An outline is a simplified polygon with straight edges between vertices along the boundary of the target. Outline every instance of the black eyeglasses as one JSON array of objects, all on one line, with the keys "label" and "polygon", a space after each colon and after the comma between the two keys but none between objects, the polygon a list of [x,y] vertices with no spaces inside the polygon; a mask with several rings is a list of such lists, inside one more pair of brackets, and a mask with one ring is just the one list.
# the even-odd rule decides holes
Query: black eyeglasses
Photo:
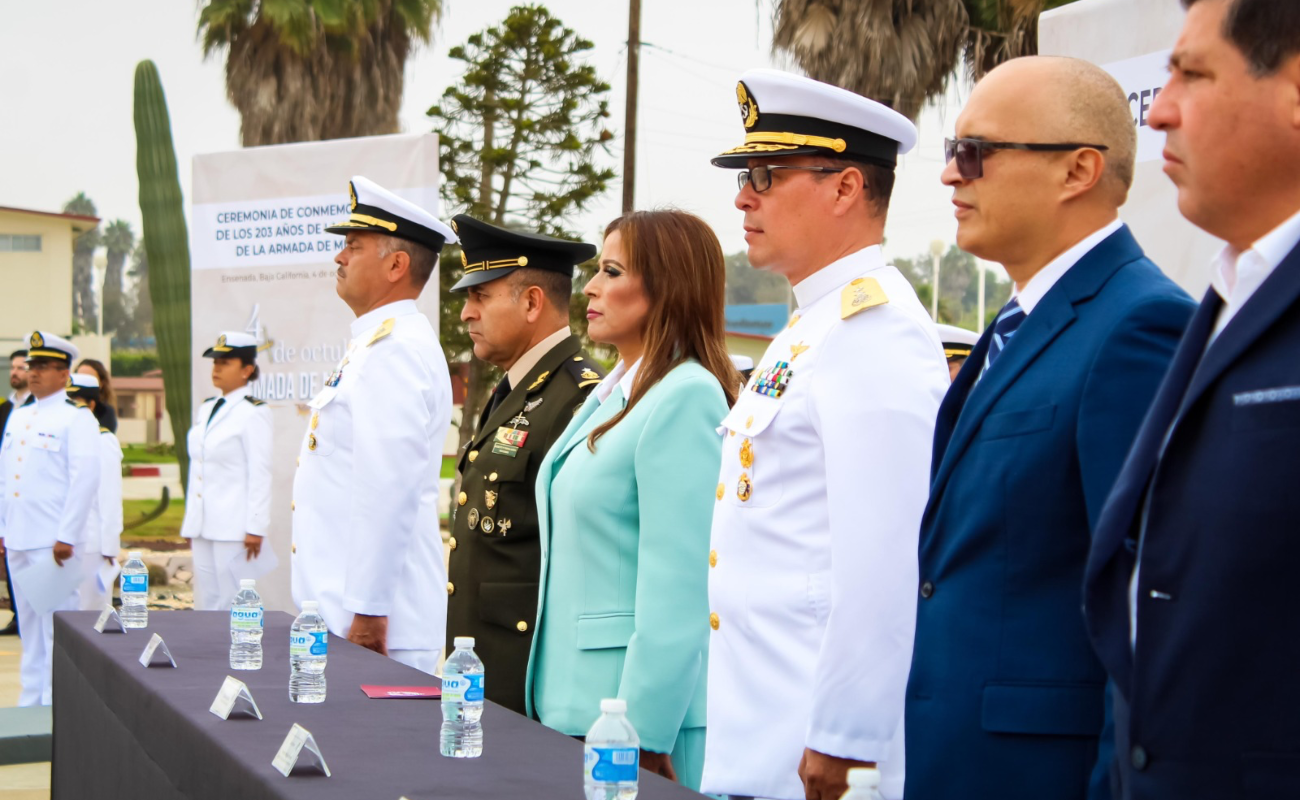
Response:
[{"label": "black eyeglasses", "polygon": [[1086,148],[1104,151],[1109,149],[1106,145],[1075,143],[1027,143],[995,142],[971,138],[945,139],[945,163],[955,160],[959,174],[965,180],[974,180],[983,177],[983,159],[986,152],[998,150],[1015,150],[1049,152],[1066,152]]},{"label": "black eyeglasses", "polygon": [[755,193],[762,193],[771,188],[772,182],[771,172],[775,170],[797,170],[824,173],[836,173],[843,172],[847,168],[836,168],[812,166],[780,165],[761,165],[751,169],[741,170],[737,176],[739,189],[743,190],[747,184],[753,186]]}]

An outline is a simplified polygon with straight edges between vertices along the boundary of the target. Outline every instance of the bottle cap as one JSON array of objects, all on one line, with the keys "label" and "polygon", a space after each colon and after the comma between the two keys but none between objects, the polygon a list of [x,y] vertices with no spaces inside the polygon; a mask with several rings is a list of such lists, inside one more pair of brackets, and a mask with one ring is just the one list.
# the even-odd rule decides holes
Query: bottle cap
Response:
[{"label": "bottle cap", "polygon": [[142,555],[142,551],[138,550],[131,550],[128,554],[129,559],[139,559]]},{"label": "bottle cap", "polygon": [[615,698],[607,698],[600,701],[600,709],[602,713],[610,713],[625,714],[627,710],[627,705],[626,700]]},{"label": "bottle cap", "polygon": [[454,638],[453,643],[455,648],[473,648],[475,645],[475,637],[458,636]]},{"label": "bottle cap", "polygon": [[855,788],[878,789],[880,782],[880,774],[878,769],[874,767],[859,767],[853,768],[848,771],[847,781],[850,788]]},{"label": "bottle cap", "polygon": [[302,612],[309,612],[307,611],[316,612],[319,608],[319,601],[309,600],[303,602],[301,605]]},{"label": "bottle cap", "polygon": [[255,588],[256,583],[254,579],[240,579],[240,589],[251,589]]}]

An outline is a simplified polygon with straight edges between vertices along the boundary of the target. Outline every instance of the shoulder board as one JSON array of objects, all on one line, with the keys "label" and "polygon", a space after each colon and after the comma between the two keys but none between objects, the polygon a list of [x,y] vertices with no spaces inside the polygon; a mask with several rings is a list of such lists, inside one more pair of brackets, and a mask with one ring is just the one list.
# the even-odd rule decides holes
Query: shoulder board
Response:
[{"label": "shoulder board", "polygon": [[256,398],[250,395],[246,395],[244,399],[250,403],[255,406],[261,406],[266,405],[265,401]]},{"label": "shoulder board", "polygon": [[579,388],[583,388],[596,385],[605,377],[605,372],[597,362],[582,354],[578,354],[567,360],[564,364],[565,370],[573,377]]},{"label": "shoulder board", "polygon": [[878,281],[874,278],[858,278],[847,285],[843,290],[841,296],[841,318],[846,319],[866,309],[885,304],[889,302]]},{"label": "shoulder board", "polygon": [[371,346],[388,336],[392,333],[395,323],[395,318],[390,318],[385,320],[372,336],[367,343],[367,347]]},{"label": "shoulder board", "polygon": [[0,406],[1,406],[9,402],[8,398],[2,397],[0,397]]},{"label": "shoulder board", "polygon": [[111,433],[110,429],[101,426],[99,430],[101,434],[106,434]]},{"label": "shoulder board", "polygon": [[74,407],[79,405],[73,400],[69,398],[64,401],[69,405],[74,406]]}]

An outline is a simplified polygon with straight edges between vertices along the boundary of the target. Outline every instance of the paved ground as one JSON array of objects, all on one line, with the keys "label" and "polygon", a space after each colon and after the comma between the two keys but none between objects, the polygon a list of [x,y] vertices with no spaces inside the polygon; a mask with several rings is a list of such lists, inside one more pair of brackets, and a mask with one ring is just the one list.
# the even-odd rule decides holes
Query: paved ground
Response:
[{"label": "paved ground", "polygon": [[[0,800],[47,800],[50,796],[50,763],[10,766],[0,766]],[[1,636],[0,641],[0,707],[11,707],[17,704],[19,693],[19,664],[21,652],[21,642],[16,636]],[[0,627],[7,625],[12,615],[8,610],[0,609]]]}]

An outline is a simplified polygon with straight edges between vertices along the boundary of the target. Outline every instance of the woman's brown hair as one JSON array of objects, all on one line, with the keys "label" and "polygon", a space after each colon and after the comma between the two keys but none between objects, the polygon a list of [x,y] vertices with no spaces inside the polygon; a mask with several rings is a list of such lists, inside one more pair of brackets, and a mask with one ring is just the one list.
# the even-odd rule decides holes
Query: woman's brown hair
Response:
[{"label": "woman's brown hair", "polygon": [[116,406],[115,395],[112,389],[110,375],[103,362],[88,358],[81,361],[77,368],[88,366],[95,372],[100,385],[99,398],[100,405]]},{"label": "woman's brown hair", "polygon": [[612,221],[604,232],[606,238],[617,230],[628,258],[627,270],[640,278],[649,306],[645,327],[643,355],[625,408],[590,433],[587,446],[594,452],[596,440],[623,419],[646,393],[675,367],[692,358],[717,378],[729,405],[734,405],[742,379],[728,356],[725,343],[725,264],[721,246],[712,229],[700,218],[681,210],[632,211]]}]

